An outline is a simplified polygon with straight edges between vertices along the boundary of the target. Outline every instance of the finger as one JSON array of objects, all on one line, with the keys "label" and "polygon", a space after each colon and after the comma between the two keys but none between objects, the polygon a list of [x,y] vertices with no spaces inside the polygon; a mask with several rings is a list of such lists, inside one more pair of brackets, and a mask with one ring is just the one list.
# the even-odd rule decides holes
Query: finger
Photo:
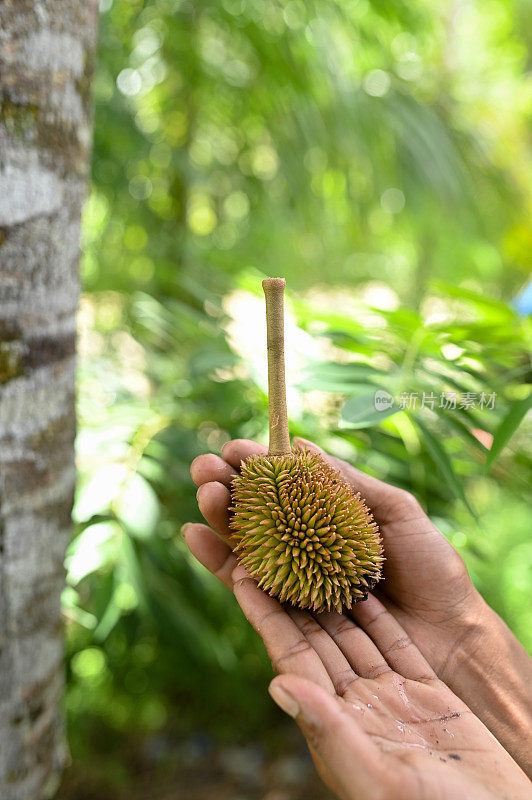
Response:
[{"label": "finger", "polygon": [[320,625],[324,628],[342,652],[355,673],[364,678],[375,679],[384,673],[391,672],[391,668],[370,637],[345,614],[339,614],[335,612],[324,612],[314,616]]},{"label": "finger", "polygon": [[240,565],[234,570],[232,578],[234,583],[233,589],[238,602],[248,620],[263,640],[275,671],[279,673],[292,673],[318,683],[328,691],[334,694],[334,688],[327,672],[319,657],[298,627],[278,602],[263,592],[249,576],[245,568]]},{"label": "finger", "polygon": [[429,680],[436,679],[436,675],[424,657],[408,636],[400,624],[386,608],[376,597],[369,595],[366,601],[357,603],[351,610],[350,615],[371,638],[391,668],[400,675],[411,680],[425,682]]},{"label": "finger", "polygon": [[268,447],[253,440],[241,439],[236,439],[226,443],[222,449],[222,458],[230,465],[236,469],[239,469],[242,461],[253,455],[266,454],[268,451]]},{"label": "finger", "polygon": [[190,551],[197,559],[203,565],[223,583],[229,588],[233,589],[232,573],[235,568],[237,561],[229,546],[222,541],[209,527],[200,523],[190,523],[183,529],[183,537]]},{"label": "finger", "polygon": [[358,677],[341,651],[329,635],[308,612],[293,608],[288,610],[289,615],[317,653],[330,677],[337,694],[341,696]]},{"label": "finger", "polygon": [[229,523],[230,519],[229,507],[231,502],[231,496],[229,491],[226,486],[219,482],[209,482],[200,486],[197,492],[197,498],[199,509],[207,522],[222,538],[230,544],[231,531]]},{"label": "finger", "polygon": [[205,483],[215,481],[219,482],[229,487],[236,472],[226,461],[213,453],[198,455],[192,462],[190,469],[192,479],[198,487]]},{"label": "finger", "polygon": [[388,484],[364,473],[343,460],[328,454],[315,444],[300,437],[294,437],[294,445],[319,454],[330,466],[339,471],[341,475],[353,488],[356,492],[360,492],[362,496],[367,502],[377,521],[382,523],[388,520],[391,514],[396,517],[399,510],[408,494],[399,488]]},{"label": "finger", "polygon": [[362,728],[360,723],[364,718],[357,719],[343,700],[332,697],[319,686],[294,675],[283,675],[275,678],[270,685],[269,692],[274,700],[285,712],[294,717],[310,745],[332,774],[335,790],[341,798],[375,797],[375,787],[382,789],[382,796],[386,795],[383,784],[386,772],[383,755]]}]

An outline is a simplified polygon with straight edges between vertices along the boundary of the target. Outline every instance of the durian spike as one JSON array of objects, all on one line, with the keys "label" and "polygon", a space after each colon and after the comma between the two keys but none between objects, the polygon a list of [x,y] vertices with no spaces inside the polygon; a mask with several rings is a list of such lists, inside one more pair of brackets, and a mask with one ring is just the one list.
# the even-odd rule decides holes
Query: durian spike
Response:
[{"label": "durian spike", "polygon": [[290,442],[288,422],[286,394],[284,346],[284,291],[286,283],[285,278],[269,278],[262,281],[266,304],[268,379],[269,413],[269,455],[278,456],[288,455],[292,452]]}]

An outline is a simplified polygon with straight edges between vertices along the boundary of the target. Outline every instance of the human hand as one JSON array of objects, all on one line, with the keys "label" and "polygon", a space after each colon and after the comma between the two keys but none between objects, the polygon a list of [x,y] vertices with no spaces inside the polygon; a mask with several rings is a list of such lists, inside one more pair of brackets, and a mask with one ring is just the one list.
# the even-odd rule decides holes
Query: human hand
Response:
[{"label": "human hand", "polygon": [[[401,624],[442,681],[460,696],[490,729],[522,767],[530,770],[530,756],[527,744],[530,734],[530,701],[528,689],[532,677],[529,657],[500,619],[484,602],[473,586],[461,557],[432,523],[414,497],[407,492],[370,477],[343,461],[328,455],[312,443],[296,439],[294,443],[320,453],[367,502],[379,525],[384,542],[384,580],[374,593]],[[235,440],[224,445],[221,458],[213,454],[200,456],[192,463],[191,474],[198,486],[198,505],[207,522],[222,536],[228,535],[230,495],[228,487],[242,460],[254,454],[267,452],[265,447],[249,440]],[[354,619],[363,604],[357,604],[353,610]]]},{"label": "human hand", "polygon": [[[263,639],[275,670],[280,674],[269,687],[273,699],[296,720],[308,741],[317,769],[326,783],[343,800],[434,800],[454,800],[461,795],[471,800],[529,797],[530,785],[525,775],[475,715],[442,683],[391,613],[374,597],[356,605],[357,625],[349,615],[330,612],[314,615],[293,608],[285,609],[277,601],[263,593],[236,560],[229,546],[204,524],[188,524],[182,533],[193,555],[233,591],[245,615]],[[225,530],[217,519],[222,536]]]}]

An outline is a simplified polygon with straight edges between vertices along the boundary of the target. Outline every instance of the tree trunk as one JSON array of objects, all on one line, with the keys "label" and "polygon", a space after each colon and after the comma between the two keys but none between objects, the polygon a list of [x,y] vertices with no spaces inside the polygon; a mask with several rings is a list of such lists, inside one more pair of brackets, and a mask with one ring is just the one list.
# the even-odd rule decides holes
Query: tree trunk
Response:
[{"label": "tree trunk", "polygon": [[63,661],[60,609],[64,550],[68,540],[75,474],[73,449],[75,429],[75,318],[78,295],[79,227],[90,153],[91,129],[90,86],[97,27],[97,0],[0,0],[0,797],[4,800],[41,800],[53,793],[66,756],[60,707],[63,685]]}]

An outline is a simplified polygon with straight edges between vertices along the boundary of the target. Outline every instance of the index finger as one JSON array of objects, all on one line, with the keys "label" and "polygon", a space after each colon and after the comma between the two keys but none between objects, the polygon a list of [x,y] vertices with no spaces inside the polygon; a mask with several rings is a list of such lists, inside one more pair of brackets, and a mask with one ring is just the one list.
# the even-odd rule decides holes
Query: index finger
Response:
[{"label": "index finger", "polygon": [[268,451],[268,447],[256,441],[247,439],[236,439],[228,442],[223,446],[221,453],[223,459],[235,469],[239,469],[242,461],[254,455],[265,455]]},{"label": "index finger", "polygon": [[322,686],[331,694],[335,693],[331,679],[318,655],[308,640],[282,606],[275,600],[263,592],[249,575],[244,567],[238,565],[231,576],[234,582],[233,589],[236,598],[245,616],[263,640],[274,669],[277,673],[291,673],[308,679]]}]

